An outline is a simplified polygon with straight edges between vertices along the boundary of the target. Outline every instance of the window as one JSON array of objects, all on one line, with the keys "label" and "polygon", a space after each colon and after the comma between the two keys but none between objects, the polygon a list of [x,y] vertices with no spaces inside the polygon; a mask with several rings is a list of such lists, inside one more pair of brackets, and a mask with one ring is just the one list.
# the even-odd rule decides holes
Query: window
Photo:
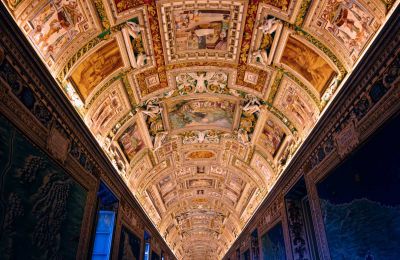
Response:
[{"label": "window", "polygon": [[150,234],[146,231],[144,233],[145,248],[144,249],[144,260],[150,260],[150,242],[151,238]]},{"label": "window", "polygon": [[110,256],[112,244],[113,234],[115,223],[116,215],[118,207],[118,201],[114,194],[110,190],[105,184],[101,182],[97,195],[98,199],[98,210],[97,215],[96,228],[93,245],[92,256],[92,260],[106,260],[110,259]]},{"label": "window", "polygon": [[113,231],[114,227],[115,213],[112,211],[99,211],[98,221],[97,223],[96,232],[92,256],[92,260],[98,260],[109,259],[110,255],[112,240]]},{"label": "window", "polygon": [[144,260],[149,260],[150,248],[150,244],[149,242],[145,242],[145,247],[144,256]]}]

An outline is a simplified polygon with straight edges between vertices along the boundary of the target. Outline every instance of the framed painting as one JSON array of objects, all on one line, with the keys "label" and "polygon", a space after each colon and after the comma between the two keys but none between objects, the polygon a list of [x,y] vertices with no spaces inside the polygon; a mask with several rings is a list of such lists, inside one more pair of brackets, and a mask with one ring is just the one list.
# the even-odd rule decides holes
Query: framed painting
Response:
[{"label": "framed painting", "polygon": [[196,95],[189,97],[180,97],[168,100],[164,105],[164,120],[166,121],[168,128],[174,132],[192,129],[207,129],[214,128],[212,129],[232,130],[237,126],[239,114],[238,111],[239,106],[237,98],[226,97],[222,98],[215,95]]}]

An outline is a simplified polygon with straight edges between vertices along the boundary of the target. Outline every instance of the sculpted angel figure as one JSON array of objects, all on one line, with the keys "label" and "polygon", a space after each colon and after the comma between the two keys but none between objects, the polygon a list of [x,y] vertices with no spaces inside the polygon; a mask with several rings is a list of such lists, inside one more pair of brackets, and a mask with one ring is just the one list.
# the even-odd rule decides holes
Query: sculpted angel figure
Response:
[{"label": "sculpted angel figure", "polygon": [[154,142],[154,149],[156,149],[160,148],[162,144],[166,138],[168,134],[168,132],[164,131],[165,132],[160,132],[156,134]]},{"label": "sculpted angel figure", "polygon": [[138,37],[140,32],[145,28],[141,26],[134,22],[129,21],[126,23],[128,27],[130,30],[130,34],[133,38],[137,38]]},{"label": "sculpted angel figure", "polygon": [[157,118],[160,113],[161,115],[162,109],[157,103],[157,99],[149,99],[146,103],[146,109],[141,111],[144,113],[144,114],[149,116],[152,118]]},{"label": "sculpted angel figure", "polygon": [[247,103],[243,108],[243,111],[248,112],[246,113],[253,114],[259,112],[260,112],[260,108],[261,104],[257,97],[249,95],[245,98],[248,98],[249,101]]},{"label": "sculpted angel figure", "polygon": [[205,91],[206,91],[206,81],[210,80],[215,74],[216,73],[212,72],[207,73],[204,72],[200,73],[200,75],[197,73],[188,73],[189,76],[193,78],[196,82],[195,92],[201,93]]},{"label": "sculpted angel figure", "polygon": [[[144,28],[145,27],[141,26],[134,22],[128,21],[127,24],[131,36],[135,39],[136,39]],[[144,53],[139,53],[137,57],[134,60],[133,58],[132,66],[135,68],[139,68],[144,66],[147,59],[147,55]]]},{"label": "sculpted angel figure", "polygon": [[281,21],[277,20],[274,18],[267,19],[267,17],[265,17],[263,23],[257,28],[261,30],[262,30],[263,34],[271,34],[277,30],[279,24],[281,24]]},{"label": "sculpted angel figure", "polygon": [[147,59],[147,55],[143,53],[139,53],[137,57],[135,62],[133,62],[132,66],[136,68],[140,68],[144,66]]},{"label": "sculpted angel figure", "polygon": [[240,142],[244,144],[247,144],[249,142],[249,138],[248,134],[245,130],[241,129],[240,129],[237,131],[239,143]]},{"label": "sculpted angel figure", "polygon": [[259,61],[262,65],[266,66],[267,65],[268,57],[266,50],[262,50],[260,49],[258,50],[254,52],[253,51],[253,56],[255,60],[255,61]]}]

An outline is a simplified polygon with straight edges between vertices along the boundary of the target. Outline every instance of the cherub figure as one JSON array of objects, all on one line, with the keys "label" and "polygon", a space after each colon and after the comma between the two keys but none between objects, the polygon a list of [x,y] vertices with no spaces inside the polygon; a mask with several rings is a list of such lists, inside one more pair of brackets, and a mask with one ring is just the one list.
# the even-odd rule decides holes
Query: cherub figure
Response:
[{"label": "cherub figure", "polygon": [[134,22],[129,21],[126,23],[129,29],[130,33],[130,34],[133,38],[137,38],[141,32],[142,31],[144,30],[144,27],[141,26]]},{"label": "cherub figure", "polygon": [[249,95],[245,98],[248,98],[249,101],[247,103],[243,108],[243,112],[244,111],[249,114],[253,114],[261,111],[260,108],[261,104],[257,97],[250,95]]},{"label": "cherub figure", "polygon": [[276,31],[279,25],[280,23],[281,25],[281,21],[277,20],[274,18],[267,19],[267,17],[264,17],[264,21],[263,22],[258,28],[260,30],[262,30],[263,34],[271,34]]},{"label": "cherub figure", "polygon": [[158,117],[159,113],[160,115],[162,111],[162,109],[157,103],[157,99],[152,98],[154,99],[149,99],[146,103],[146,109],[141,111],[144,113],[144,114],[149,116],[154,119]]},{"label": "cherub figure", "polygon": [[166,138],[168,134],[168,132],[164,131],[165,132],[160,132],[156,134],[154,142],[154,149],[156,149],[160,148],[162,144]]},{"label": "cherub figure", "polygon": [[253,51],[253,56],[255,60],[255,61],[259,61],[262,65],[266,66],[267,65],[268,57],[266,50],[262,50],[260,49],[258,50],[254,52]]}]

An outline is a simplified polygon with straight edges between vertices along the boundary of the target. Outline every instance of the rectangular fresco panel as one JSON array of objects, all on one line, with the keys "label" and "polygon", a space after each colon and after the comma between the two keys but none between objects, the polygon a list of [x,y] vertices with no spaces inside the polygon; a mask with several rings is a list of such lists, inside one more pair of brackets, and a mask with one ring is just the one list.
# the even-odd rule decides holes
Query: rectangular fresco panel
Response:
[{"label": "rectangular fresco panel", "polygon": [[336,73],[332,68],[322,57],[309,47],[304,44],[300,41],[290,36],[288,39],[281,58],[281,62],[288,66],[303,77],[314,86],[315,89],[321,94],[324,92],[327,85],[332,78]]},{"label": "rectangular fresco panel", "polygon": [[190,61],[194,58],[202,60],[216,59],[233,62],[237,59],[239,52],[238,47],[240,43],[245,11],[247,5],[245,1],[209,0],[205,2],[198,0],[184,0],[178,1],[160,0],[157,4],[158,11],[163,22],[160,26],[162,36],[164,40],[163,46],[167,64],[171,62]]},{"label": "rectangular fresco panel", "polygon": [[267,119],[264,127],[260,136],[260,144],[274,157],[276,153],[284,140],[284,139],[286,135],[282,128],[281,128],[275,123],[271,120]]},{"label": "rectangular fresco panel", "polygon": [[233,127],[233,123],[236,106],[235,102],[228,100],[210,98],[206,99],[195,98],[195,99],[180,100],[171,102],[167,104],[168,117],[170,128],[173,130],[190,127],[207,127],[207,129],[214,128],[221,128],[230,129]]},{"label": "rectangular fresco panel", "polygon": [[398,163],[400,156],[400,139],[398,133],[400,126],[400,116],[389,127],[383,130],[372,140],[359,150],[343,164],[336,169],[325,179],[316,185],[318,192],[331,259],[355,260],[374,259],[400,259],[400,198],[399,194],[400,178],[400,169]]},{"label": "rectangular fresco panel", "polygon": [[30,21],[30,23],[33,28],[29,35],[35,45],[44,57],[46,58],[50,56],[54,58],[79,34],[89,29],[88,22],[78,1],[74,0],[63,0],[59,1],[50,1],[41,8],[33,17]]},{"label": "rectangular fresco panel", "polygon": [[322,11],[321,18],[327,22],[324,27],[326,31],[333,35],[338,41],[342,43],[349,52],[354,51],[358,55],[361,51],[374,32],[374,28],[371,28],[371,23],[375,18],[361,3],[360,1],[348,0],[337,1],[329,1]]},{"label": "rectangular fresco panel", "polygon": [[308,94],[297,84],[293,81],[288,78],[289,77],[284,76],[282,80],[281,85],[275,98],[274,104],[279,110],[285,114],[288,118],[296,127],[299,132],[304,134],[309,131],[314,123],[316,122],[319,115],[319,110],[316,103],[312,100]]},{"label": "rectangular fresco panel", "polygon": [[119,143],[121,148],[129,160],[132,160],[137,153],[145,147],[144,141],[143,140],[141,136],[139,128],[136,122],[135,122],[125,130],[123,134],[119,137],[118,142]]},{"label": "rectangular fresco panel", "polygon": [[119,249],[118,259],[121,260],[139,260],[140,256],[141,240],[124,226],[122,226]]},{"label": "rectangular fresco panel", "polygon": [[227,47],[227,39],[230,17],[230,11],[224,10],[179,10],[173,12],[175,23],[175,36],[176,46],[178,50],[182,51],[203,49],[222,50],[226,51]]},{"label": "rectangular fresco panel", "polygon": [[81,96],[83,100],[86,100],[96,86],[108,76],[124,65],[117,41],[114,39],[109,42],[84,59],[72,73],[71,78],[73,82]]},{"label": "rectangular fresco panel", "polygon": [[286,258],[284,239],[282,225],[281,223],[278,223],[262,236],[261,240],[262,246],[263,259],[266,260],[285,260]]},{"label": "rectangular fresco panel", "polygon": [[0,245],[1,259],[75,259],[77,252],[80,237],[81,227],[87,196],[87,191],[70,177],[63,169],[54,162],[43,152],[35,146],[23,135],[14,128],[9,121],[0,116],[0,194],[1,198],[0,205]]}]

